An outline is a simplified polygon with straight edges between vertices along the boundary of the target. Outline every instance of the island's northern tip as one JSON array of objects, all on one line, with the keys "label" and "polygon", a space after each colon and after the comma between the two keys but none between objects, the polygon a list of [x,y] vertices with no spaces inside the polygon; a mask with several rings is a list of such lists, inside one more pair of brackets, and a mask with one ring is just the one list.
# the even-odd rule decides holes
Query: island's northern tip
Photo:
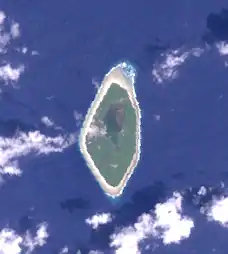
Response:
[{"label": "island's northern tip", "polygon": [[141,138],[141,113],[134,86],[136,77],[136,69],[127,61],[118,64],[110,69],[110,70],[105,76],[87,113],[80,132],[79,139],[79,147],[88,167],[103,190],[108,195],[114,198],[121,195],[136,167],[140,158]]}]

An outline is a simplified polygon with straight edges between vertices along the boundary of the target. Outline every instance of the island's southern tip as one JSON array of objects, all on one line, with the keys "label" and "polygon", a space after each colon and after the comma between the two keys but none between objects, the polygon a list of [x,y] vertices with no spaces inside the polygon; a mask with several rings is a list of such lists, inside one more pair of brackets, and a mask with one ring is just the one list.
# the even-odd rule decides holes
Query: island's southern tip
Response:
[{"label": "island's southern tip", "polygon": [[122,62],[115,66],[106,74],[86,115],[79,136],[79,147],[88,167],[105,193],[113,198],[120,196],[126,186],[128,181],[136,168],[140,158],[141,146],[141,113],[134,86],[136,75],[136,70],[129,62]]}]

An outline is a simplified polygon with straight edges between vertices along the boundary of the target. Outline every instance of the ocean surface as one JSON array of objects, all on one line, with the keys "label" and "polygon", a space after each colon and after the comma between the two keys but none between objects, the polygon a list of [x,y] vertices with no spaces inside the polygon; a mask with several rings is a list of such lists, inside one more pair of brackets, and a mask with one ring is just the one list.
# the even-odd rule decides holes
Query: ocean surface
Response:
[{"label": "ocean surface", "polygon": [[[0,10],[6,14],[4,28],[13,39],[5,45],[6,38],[0,28],[0,137],[0,169],[2,181],[0,191],[0,253],[6,254],[26,253],[78,253],[115,253],[119,254],[154,253],[208,253],[228,254],[227,182],[228,172],[228,79],[227,64],[228,16],[225,10],[228,6],[226,0],[214,1],[179,0],[167,1],[96,1],[80,0],[56,1],[0,0]],[[142,114],[142,136],[141,159],[122,196],[115,200],[108,198],[103,192],[86,166],[78,148],[77,137],[84,117],[96,93],[96,87],[111,67],[126,60],[133,64],[137,72],[135,87]],[[23,72],[20,77],[6,78],[13,75],[9,70],[9,65],[13,68],[23,65]],[[159,211],[159,204],[166,204],[168,199],[171,205],[161,215],[164,220],[154,217]],[[17,22],[20,35],[16,36],[15,30],[10,30],[13,21]],[[43,235],[35,237],[39,225],[43,225]],[[98,214],[109,214],[109,221],[102,221]],[[214,213],[213,207],[217,201],[224,201]],[[158,219],[157,233],[149,231]],[[151,222],[140,223],[149,213]],[[5,232],[11,232],[7,244]],[[116,232],[125,228],[119,238]],[[171,231],[166,232],[165,222]],[[46,239],[39,243],[39,237]],[[1,66],[8,66],[5,70]],[[46,120],[51,119],[52,124]]]}]

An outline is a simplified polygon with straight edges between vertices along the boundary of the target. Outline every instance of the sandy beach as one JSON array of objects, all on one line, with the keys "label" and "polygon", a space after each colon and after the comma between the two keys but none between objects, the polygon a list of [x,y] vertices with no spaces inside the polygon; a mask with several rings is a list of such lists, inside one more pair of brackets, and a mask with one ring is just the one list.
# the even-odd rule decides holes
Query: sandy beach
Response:
[{"label": "sandy beach", "polygon": [[[141,113],[132,81],[132,80],[129,76],[125,75],[123,68],[123,63],[112,68],[109,73],[106,74],[89,109],[85,118],[79,137],[79,142],[80,150],[84,157],[87,163],[87,165],[103,190],[104,190],[106,194],[114,198],[121,195],[126,185],[134,170],[138,163],[140,157],[141,137]],[[108,90],[113,83],[118,85],[127,91],[130,100],[135,110],[136,114],[137,121],[136,132],[136,151],[132,159],[131,163],[127,169],[121,181],[118,186],[112,186],[108,184],[103,176],[101,175],[99,170],[94,163],[90,155],[87,150],[86,141],[86,136],[95,114]]]}]

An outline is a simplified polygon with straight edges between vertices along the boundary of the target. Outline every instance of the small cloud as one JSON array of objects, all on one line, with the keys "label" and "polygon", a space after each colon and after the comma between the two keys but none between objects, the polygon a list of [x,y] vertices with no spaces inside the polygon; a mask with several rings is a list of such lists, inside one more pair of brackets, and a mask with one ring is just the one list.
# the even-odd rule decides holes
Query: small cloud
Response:
[{"label": "small cloud", "polygon": [[20,254],[25,253],[29,254],[33,252],[37,247],[41,247],[45,244],[48,237],[47,226],[45,222],[38,225],[37,230],[35,237],[34,238],[28,230],[25,235],[21,236],[17,234],[14,230],[9,228],[5,228],[0,231],[0,253],[3,254]]},{"label": "small cloud", "polygon": [[172,80],[178,77],[178,67],[182,65],[185,62],[189,55],[189,52],[187,52],[181,53],[180,50],[173,50],[165,55],[164,57],[165,57],[164,61],[161,63],[156,63],[152,71],[152,74],[156,82],[161,83],[166,80]]},{"label": "small cloud", "polygon": [[6,64],[6,65],[0,67],[0,80],[3,80],[7,85],[10,82],[14,82],[18,81],[18,80],[23,72],[24,72],[24,67],[25,66],[21,65],[16,68],[13,68],[10,64]]},{"label": "small cloud", "polygon": [[0,53],[6,53],[7,51],[6,47],[10,42],[13,39],[15,39],[19,37],[20,35],[20,27],[18,23],[12,20],[9,25],[10,26],[10,30],[8,31],[7,32],[5,27],[6,20],[6,16],[4,12],[0,11]]},{"label": "small cloud", "polygon": [[[6,54],[10,46],[12,40],[14,40],[20,37],[21,33],[20,26],[20,24],[15,21],[8,18],[6,20],[6,14],[2,11],[0,11],[0,54]],[[7,58],[7,62],[3,59],[1,62],[2,66],[0,66],[0,81],[5,81],[3,82],[7,84],[11,82],[12,82],[16,83],[25,69],[24,65],[22,64],[14,68],[12,66],[8,60]],[[23,54],[25,54],[28,52],[28,48],[24,46],[20,48],[15,47],[14,52],[19,52]],[[31,54],[32,55],[38,52],[32,51]]]},{"label": "small cloud", "polygon": [[15,52],[16,51],[25,55],[28,54],[30,54],[32,56],[39,55],[38,51],[33,50],[29,50],[28,47],[24,46],[23,47],[19,48],[21,47],[15,48]]},{"label": "small cloud", "polygon": [[83,119],[83,115],[77,111],[75,110],[74,109],[73,115],[76,122],[76,126],[79,127],[81,124]]},{"label": "small cloud", "polygon": [[165,203],[155,205],[155,210],[150,213],[146,213],[141,215],[133,226],[123,228],[118,232],[113,234],[110,238],[111,240],[110,247],[115,248],[115,253],[118,254],[126,253],[137,254],[141,253],[139,248],[139,244],[143,242],[143,240],[152,237],[155,239],[161,239],[164,245],[175,243],[180,243],[180,241],[185,239],[189,237],[192,229],[194,227],[194,223],[192,219],[188,217],[183,215],[182,206],[183,197],[178,193],[174,193],[172,198],[168,199]]},{"label": "small cloud", "polygon": [[47,227],[47,222],[46,224],[45,222],[38,225],[35,237],[32,237],[31,233],[29,231],[25,234],[23,242],[23,245],[28,249],[29,253],[33,252],[37,247],[41,247],[46,244],[47,239],[49,235],[48,236]]},{"label": "small cloud", "polygon": [[48,236],[47,227],[48,226],[47,223],[43,222],[44,223],[39,224],[37,228],[37,232],[35,238],[34,238],[36,245],[41,246],[45,245],[46,243],[46,241],[49,235]]},{"label": "small cloud", "polygon": [[178,193],[174,193],[173,197],[163,204],[157,204],[155,208],[155,219],[154,228],[157,234],[162,240],[164,244],[177,243],[178,243],[182,240],[189,237],[191,232],[191,230],[194,226],[194,223],[192,219],[186,216],[182,216],[182,205],[183,197]]},{"label": "small cloud", "polygon": [[64,129],[60,126],[57,126],[49,117],[45,116],[44,115],[41,119],[41,121],[46,127],[50,127],[55,129],[56,130],[62,130]]},{"label": "small cloud", "polygon": [[28,52],[28,48],[27,47],[23,47],[21,50],[22,53],[25,54]]},{"label": "small cloud", "polygon": [[96,78],[92,78],[92,83],[94,86],[97,91],[100,86],[100,83]]},{"label": "small cloud", "polygon": [[180,66],[184,64],[189,57],[190,56],[200,57],[204,50],[199,48],[192,48],[191,50],[184,52],[180,49],[173,50],[165,54],[162,54],[163,60],[162,62],[156,62],[152,71],[152,75],[155,81],[160,84],[167,80],[173,80],[177,78],[179,74],[178,69]]},{"label": "small cloud", "polygon": [[2,169],[0,166],[0,174],[4,175],[8,175],[13,176],[13,175],[18,176],[20,176],[22,173],[21,169],[18,167],[18,163],[17,161],[13,161],[10,165],[10,163],[4,167]]},{"label": "small cloud", "polygon": [[216,46],[221,56],[222,55],[228,55],[228,43],[226,42],[220,42],[216,44]]},{"label": "small cloud", "polygon": [[4,29],[4,25],[6,16],[4,12],[0,11],[0,53],[3,53],[5,50],[6,45],[9,43],[10,39],[10,35],[7,33],[5,33]]},{"label": "small cloud", "polygon": [[26,46],[22,46],[24,47],[14,49],[18,52],[23,53],[21,54],[26,54],[28,52],[28,48]]},{"label": "small cloud", "polygon": [[12,37],[13,39],[14,37],[14,39],[19,37],[20,35],[20,28],[19,24],[13,21],[11,25],[10,32],[10,33]]},{"label": "small cloud", "polygon": [[94,138],[106,135],[107,133],[106,127],[102,121],[95,121],[93,120],[88,129],[87,133],[87,137],[90,141],[93,137]]},{"label": "small cloud", "polygon": [[160,121],[161,117],[160,115],[156,114],[154,114],[153,117],[155,121]]},{"label": "small cloud", "polygon": [[93,229],[97,229],[100,225],[103,225],[108,223],[112,221],[112,217],[110,213],[103,213],[99,214],[96,214],[91,217],[86,219],[86,223],[92,227]]},{"label": "small cloud", "polygon": [[[2,11],[0,11],[0,26],[4,24],[4,22],[6,17],[4,12]],[[0,27],[0,28],[1,28],[2,27]]]},{"label": "small cloud", "polygon": [[5,254],[20,254],[22,250],[21,248],[22,242],[23,244],[23,239],[21,236],[17,235],[15,231],[11,229],[7,228],[4,228],[4,229],[0,231],[0,253]]},{"label": "small cloud", "polygon": [[65,246],[60,250],[59,254],[65,254],[69,253],[69,248],[66,246]]},{"label": "small cloud", "polygon": [[32,56],[39,55],[39,52],[35,50],[32,50],[31,53]]},{"label": "small cloud", "polygon": [[200,57],[205,51],[204,49],[200,48],[193,48],[190,50],[190,54],[196,57]]},{"label": "small cloud", "polygon": [[148,235],[151,235],[152,225],[152,217],[148,214],[142,214],[138,219],[136,223],[132,226],[125,228],[121,229],[121,231],[117,233],[114,233],[110,238],[111,240],[110,247],[115,248],[115,253],[118,254],[123,254],[128,253],[135,254],[139,254],[141,253],[139,249],[139,243],[148,237]]},{"label": "small cloud", "polygon": [[[103,252],[96,250],[92,250],[87,254],[103,254]],[[78,252],[78,254],[79,254],[79,253]]]},{"label": "small cloud", "polygon": [[228,229],[228,197],[222,197],[220,198],[214,199],[211,204],[206,208],[204,212],[207,216],[209,221],[215,221],[219,223],[224,227],[227,227]]},{"label": "small cloud", "polygon": [[43,116],[41,119],[41,122],[47,126],[47,127],[51,127],[54,126],[54,122],[49,118],[47,116]]},{"label": "small cloud", "polygon": [[[224,41],[218,43],[217,42],[216,47],[220,55],[221,56],[226,57],[228,54],[228,43]],[[224,63],[225,67],[228,67],[228,64],[227,59]]]}]

